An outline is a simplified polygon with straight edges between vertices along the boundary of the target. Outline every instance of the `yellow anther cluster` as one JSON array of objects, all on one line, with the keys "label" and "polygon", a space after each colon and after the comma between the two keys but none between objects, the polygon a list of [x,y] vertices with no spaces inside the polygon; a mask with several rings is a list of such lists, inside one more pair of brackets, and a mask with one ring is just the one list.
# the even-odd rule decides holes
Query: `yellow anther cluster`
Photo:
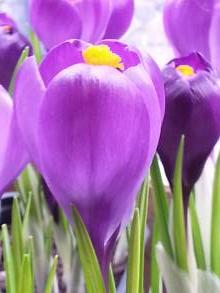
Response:
[{"label": "yellow anther cluster", "polygon": [[106,45],[97,45],[95,46],[91,46],[84,50],[82,54],[83,54],[83,56],[85,63],[93,65],[104,65],[113,67],[117,69],[124,70],[124,65],[120,56],[112,52],[110,48]]},{"label": "yellow anther cluster", "polygon": [[192,67],[188,65],[180,65],[176,67],[176,70],[180,72],[182,75],[187,76],[191,76],[195,75],[195,71],[194,71],[193,67]]}]

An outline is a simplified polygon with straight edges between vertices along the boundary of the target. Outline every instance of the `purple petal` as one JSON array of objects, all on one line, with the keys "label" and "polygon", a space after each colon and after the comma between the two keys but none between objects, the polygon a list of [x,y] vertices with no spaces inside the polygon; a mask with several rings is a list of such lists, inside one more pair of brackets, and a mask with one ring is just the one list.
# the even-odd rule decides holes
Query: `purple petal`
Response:
[{"label": "purple petal", "polygon": [[111,14],[111,2],[108,0],[102,1],[104,0],[93,0],[95,1],[88,0],[84,0],[75,3],[76,9],[78,9],[80,17],[82,21],[83,26],[82,27],[82,33],[80,38],[83,40],[94,43],[102,39],[105,33]]},{"label": "purple petal", "polygon": [[[161,124],[162,122],[160,105],[157,93],[154,85],[148,72],[146,72],[144,68],[141,64],[134,67],[129,68],[125,73],[128,78],[136,85],[138,89],[142,92],[145,99],[145,105],[147,109],[149,117],[150,130],[149,137],[150,135],[149,152],[150,156],[147,158],[149,159],[148,164],[149,165],[151,164],[153,157],[156,151],[160,135]],[[165,99],[164,95],[163,97],[164,101]]]},{"label": "purple petal", "polygon": [[[187,199],[193,186],[198,179],[201,173],[206,160],[220,136],[220,88],[218,82],[218,78],[211,69],[209,64],[205,69],[206,60],[202,60],[201,55],[200,68],[204,66],[203,70],[199,70],[193,76],[185,77],[180,74],[173,65],[173,63],[181,63],[182,58],[179,60],[173,60],[165,69],[163,73],[164,77],[166,94],[166,107],[165,116],[162,128],[158,150],[168,178],[172,185],[173,174],[178,146],[182,135],[185,134],[184,162],[183,163],[183,184],[184,192]],[[198,55],[194,54],[196,65],[198,61]],[[184,57],[184,63],[188,66],[187,57]],[[189,55],[189,62],[192,62],[192,55]]]},{"label": "purple petal", "polygon": [[33,28],[46,47],[48,49],[68,39],[76,38],[80,38],[82,29],[82,25],[80,17],[78,12],[75,8],[75,5],[72,4],[71,1],[61,0],[57,1],[51,0],[30,0],[30,18]]},{"label": "purple petal", "polygon": [[116,39],[121,37],[127,30],[128,29],[132,19],[134,11],[134,0],[120,0],[114,1],[116,0],[111,0],[113,7],[111,17],[109,21],[107,29],[104,38],[108,38],[112,39],[116,38]]},{"label": "purple petal", "polygon": [[50,50],[50,51],[42,62],[40,66],[40,72],[43,80],[45,84],[45,86],[48,86],[49,82],[54,78],[54,76],[64,69],[74,64],[79,63],[84,63],[82,55],[82,50],[89,46],[89,44],[80,40],[69,40],[57,46]]},{"label": "purple petal", "polygon": [[166,33],[170,42],[178,54],[183,56],[191,53],[192,52],[197,51],[202,54],[208,59],[210,60],[209,34],[213,12],[214,0],[167,0],[165,5],[164,14],[164,24]]},{"label": "purple petal", "polygon": [[212,24],[210,30],[210,45],[211,61],[213,66],[219,71],[220,71],[220,62],[219,58],[220,42],[220,36],[219,32],[220,22],[220,6],[218,2],[215,6],[215,9],[214,14],[212,20]]},{"label": "purple petal", "polygon": [[10,83],[15,67],[24,48],[27,46],[30,48],[29,54],[31,55],[32,53],[31,45],[27,39],[22,35],[18,31],[16,25],[10,17],[3,13],[0,13],[0,84],[3,85],[8,90]]},{"label": "purple petal", "polygon": [[17,29],[17,26],[13,19],[5,13],[0,13],[0,26],[3,26],[8,25],[16,29]]},{"label": "purple petal", "polygon": [[[137,190],[147,170],[149,159],[149,136],[150,130],[148,110],[145,103],[145,99],[137,86],[123,74],[114,68],[102,66],[93,66],[82,64],[78,64],[62,71],[50,83],[41,107],[39,125],[40,150],[43,173],[48,185],[60,204],[66,207],[71,204],[77,207],[85,222],[93,242],[96,246],[96,250],[103,249],[106,243],[120,224],[126,213],[133,205]],[[100,251],[96,253],[100,256]]]},{"label": "purple petal", "polygon": [[28,156],[25,150],[21,135],[17,126],[16,118],[13,112],[12,100],[4,89],[0,86],[0,125],[1,129],[0,152],[0,196],[8,186],[15,180],[18,175],[28,162]]},{"label": "purple petal", "polygon": [[30,57],[25,60],[19,72],[16,82],[14,98],[15,98],[15,108],[19,127],[25,143],[28,150],[32,159],[36,165],[40,168],[38,150],[37,143],[37,132],[36,132],[38,120],[39,112],[39,108],[40,104],[45,92],[45,88],[42,80],[38,70],[38,66],[36,62],[34,57]]}]

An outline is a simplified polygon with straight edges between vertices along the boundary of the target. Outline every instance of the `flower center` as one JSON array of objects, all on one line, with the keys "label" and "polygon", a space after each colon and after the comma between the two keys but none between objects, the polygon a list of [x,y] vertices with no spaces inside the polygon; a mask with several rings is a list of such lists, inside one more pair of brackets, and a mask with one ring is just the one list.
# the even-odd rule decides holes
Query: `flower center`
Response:
[{"label": "flower center", "polygon": [[193,67],[192,67],[188,65],[180,65],[176,67],[176,70],[182,74],[182,75],[187,76],[191,76],[195,75],[195,71],[194,71]]},{"label": "flower center", "polygon": [[106,45],[98,45],[94,46],[91,46],[84,50],[82,54],[85,62],[86,64],[97,65],[104,65],[113,67],[117,69],[124,70],[124,65],[120,56],[112,52],[110,48]]}]

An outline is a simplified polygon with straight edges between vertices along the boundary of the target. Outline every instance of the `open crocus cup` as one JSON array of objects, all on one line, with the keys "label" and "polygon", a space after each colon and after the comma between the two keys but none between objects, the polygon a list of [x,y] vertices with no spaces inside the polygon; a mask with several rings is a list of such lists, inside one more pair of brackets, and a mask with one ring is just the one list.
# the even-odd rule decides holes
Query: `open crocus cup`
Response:
[{"label": "open crocus cup", "polygon": [[[119,230],[127,221],[131,214],[137,193],[150,165],[157,147],[164,111],[164,96],[162,76],[157,66],[150,57],[142,58],[138,52],[124,44],[116,41],[104,41],[96,46],[77,40],[71,40],[57,46],[49,52],[39,67],[33,57],[27,58],[20,70],[17,80],[15,89],[14,110],[18,127],[28,153],[42,175],[57,201],[70,219],[72,205],[77,208],[86,225],[100,263],[104,278],[106,281],[110,258]],[[0,174],[4,179],[4,173]],[[1,185],[0,190],[5,187]]]},{"label": "open crocus cup", "polygon": [[166,67],[163,72],[165,86],[166,106],[165,117],[163,123],[158,150],[161,159],[164,166],[167,177],[172,185],[174,170],[178,147],[183,134],[185,137],[185,144],[183,164],[183,188],[186,204],[187,204],[190,193],[195,183],[198,179],[204,166],[205,162],[219,138],[220,132],[220,88],[219,77],[208,62],[198,53],[193,53],[188,56],[172,60]]}]

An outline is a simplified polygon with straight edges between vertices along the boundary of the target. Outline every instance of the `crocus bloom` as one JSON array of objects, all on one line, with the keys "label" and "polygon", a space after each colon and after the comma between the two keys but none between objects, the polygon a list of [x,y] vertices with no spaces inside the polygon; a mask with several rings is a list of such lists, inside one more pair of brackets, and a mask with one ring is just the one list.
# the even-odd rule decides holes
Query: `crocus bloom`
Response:
[{"label": "crocus bloom", "polygon": [[104,38],[118,38],[123,35],[129,26],[133,15],[134,7],[134,0],[79,0],[81,1],[73,0],[29,0],[30,20],[34,30],[47,49],[64,41],[75,38],[90,42],[96,42]]},{"label": "crocus bloom", "polygon": [[165,30],[169,39],[177,54],[177,55],[182,56],[189,54],[196,51],[201,53],[205,58],[209,60],[216,69],[220,70],[220,62],[219,58],[220,42],[219,28],[220,24],[220,8],[219,1],[215,0],[167,0],[165,4],[164,15],[164,20]]},{"label": "crocus bloom", "polygon": [[[150,164],[158,143],[161,125],[164,113],[164,99],[163,84],[160,71],[152,59],[148,56],[143,60],[136,50],[116,41],[104,41],[100,44],[95,46],[81,41],[74,40],[63,43],[52,49],[45,58],[39,68],[33,57],[28,58],[24,63],[19,73],[15,89],[15,113],[20,134],[33,161],[40,171],[59,204],[70,217],[71,211],[71,206],[76,206],[85,222],[96,251],[105,280],[106,278],[110,257],[118,232],[129,216],[134,204],[137,192]],[[4,177],[4,173],[0,173],[0,178]],[[1,185],[0,190],[5,187]]]},{"label": "crocus bloom", "polygon": [[[19,32],[16,25],[12,19],[4,13],[0,13],[0,84],[3,85],[7,90],[11,80],[15,67],[24,48],[27,46],[31,47],[29,41],[22,35]],[[31,55],[31,49],[30,52]]]},{"label": "crocus bloom", "polygon": [[185,143],[183,167],[183,187],[186,203],[189,194],[194,184],[197,180],[201,173],[206,160],[212,150],[218,139],[220,134],[220,89],[219,78],[205,59],[199,54],[194,53],[189,56],[173,60],[168,64],[163,73],[165,85],[166,105],[165,116],[162,128],[158,151],[165,169],[166,174],[172,186],[173,175],[178,146],[180,142],[181,135],[185,135]]}]

